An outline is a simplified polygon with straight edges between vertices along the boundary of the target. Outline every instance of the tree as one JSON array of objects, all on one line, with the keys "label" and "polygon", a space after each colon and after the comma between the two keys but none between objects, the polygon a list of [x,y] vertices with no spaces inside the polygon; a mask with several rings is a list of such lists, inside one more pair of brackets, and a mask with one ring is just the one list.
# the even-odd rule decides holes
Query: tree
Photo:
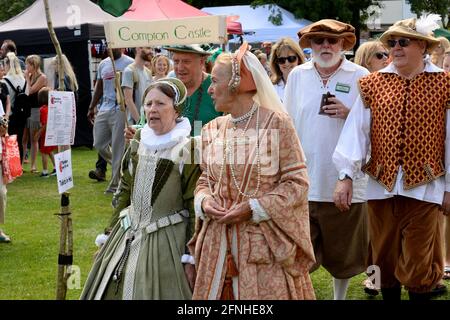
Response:
[{"label": "tree", "polygon": [[355,50],[359,45],[360,31],[366,29],[365,21],[372,15],[376,13],[373,6],[380,7],[381,5],[380,0],[336,0],[332,1],[326,0],[280,0],[276,1],[258,0],[254,0],[251,5],[260,5],[267,4],[271,5],[275,4],[293,13],[296,18],[304,18],[313,21],[321,20],[326,18],[333,19],[348,23],[355,27],[355,31],[357,39]]},{"label": "tree", "polygon": [[0,0],[0,7],[5,9],[0,10],[0,21],[5,21],[15,16],[24,10],[31,5],[34,1],[35,0]]},{"label": "tree", "polygon": [[444,27],[448,29],[450,28],[450,0],[408,0],[407,2],[411,4],[411,11],[420,16],[423,12],[431,13],[435,13],[441,15],[443,22]]},{"label": "tree", "polygon": [[[380,0],[313,0],[260,0],[234,1],[232,0],[227,2],[227,5],[239,5],[250,4],[253,6],[268,4],[270,6],[277,5],[293,13],[296,18],[304,18],[313,21],[328,18],[334,19],[348,23],[354,26],[356,30],[357,42],[355,49],[359,44],[360,31],[366,28],[365,22],[367,18],[375,13],[371,6],[376,6],[381,7]],[[219,6],[223,5],[223,1],[219,0],[187,0],[185,1],[198,8],[213,6]],[[274,25],[278,25],[282,23],[281,13],[273,9],[271,14],[268,18]]]}]

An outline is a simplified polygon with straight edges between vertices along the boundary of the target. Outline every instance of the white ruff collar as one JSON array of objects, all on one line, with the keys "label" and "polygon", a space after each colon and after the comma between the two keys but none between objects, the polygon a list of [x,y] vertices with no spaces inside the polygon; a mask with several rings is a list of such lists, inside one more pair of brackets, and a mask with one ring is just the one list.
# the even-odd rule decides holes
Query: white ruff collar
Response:
[{"label": "white ruff collar", "polygon": [[190,123],[188,119],[182,116],[182,121],[176,124],[176,126],[170,131],[162,135],[156,135],[153,130],[146,124],[141,132],[141,141],[145,147],[151,151],[162,150],[171,148],[181,142],[189,136],[191,131],[191,127]]}]

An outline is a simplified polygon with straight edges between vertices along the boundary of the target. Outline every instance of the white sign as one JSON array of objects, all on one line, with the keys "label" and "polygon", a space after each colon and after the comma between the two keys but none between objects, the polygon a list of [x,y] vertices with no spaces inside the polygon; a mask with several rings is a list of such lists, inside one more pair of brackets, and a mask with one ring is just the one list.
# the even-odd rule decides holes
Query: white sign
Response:
[{"label": "white sign", "polygon": [[74,143],[76,120],[76,113],[75,96],[73,92],[59,91],[49,91],[48,110],[48,116],[45,141],[45,146],[58,146],[71,145]]},{"label": "white sign", "polygon": [[202,17],[166,20],[144,21],[109,21],[104,23],[105,34],[109,47],[114,48],[147,47],[151,46],[170,45],[196,44],[211,43],[226,43],[227,39],[226,22],[226,16],[204,16]]},{"label": "white sign", "polygon": [[61,194],[65,192],[73,187],[73,177],[72,173],[71,154],[71,149],[58,153],[54,155],[58,186],[58,192]]}]

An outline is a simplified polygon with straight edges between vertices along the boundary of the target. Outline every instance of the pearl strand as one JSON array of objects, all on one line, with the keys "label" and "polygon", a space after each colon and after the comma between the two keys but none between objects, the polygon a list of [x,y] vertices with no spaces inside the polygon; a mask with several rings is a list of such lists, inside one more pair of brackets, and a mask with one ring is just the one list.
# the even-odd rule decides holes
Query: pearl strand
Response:
[{"label": "pearl strand", "polygon": [[[210,171],[209,166],[211,166],[211,160],[210,162],[212,152],[210,151],[208,154],[206,170],[207,175],[207,179],[209,190],[212,196],[213,195],[217,192],[213,191],[210,180],[210,174],[209,176]],[[224,140],[223,153],[222,160],[219,178],[217,185],[221,185],[220,184],[222,180],[224,169],[226,161],[226,144]],[[210,147],[213,149],[214,140],[212,140]],[[218,132],[217,132],[216,137],[217,139],[218,133]]]},{"label": "pearl strand", "polygon": [[[261,169],[260,152],[259,129],[259,106],[255,104],[257,112],[256,119],[256,125],[257,143],[256,150],[257,172],[257,185],[255,191],[251,194],[247,194],[241,190],[237,181],[235,172],[234,168],[232,164],[233,161],[232,152],[233,145],[227,147],[226,136],[224,138],[223,154],[219,178],[217,185],[220,185],[223,177],[223,173],[226,165],[227,154],[230,165],[230,170],[234,186],[243,197],[252,198],[257,195],[259,191],[261,182]],[[215,194],[211,185],[210,176],[210,171],[209,166],[211,163],[211,152],[208,152],[207,165],[206,171],[207,177],[208,187],[211,194]],[[253,112],[250,117],[242,134],[243,135],[247,130],[254,111]],[[236,144],[237,146],[237,139],[238,138],[234,137]],[[226,129],[229,126],[225,126]],[[212,148],[213,141],[211,145]]]},{"label": "pearl strand", "polygon": [[230,121],[235,125],[238,123],[242,122],[252,117],[258,106],[256,103],[254,103],[251,109],[245,114],[239,117],[235,118],[233,118],[230,114]]},{"label": "pearl strand", "polygon": [[[247,194],[241,190],[237,181],[235,172],[234,168],[232,164],[231,152],[229,153],[230,169],[233,182],[240,195],[244,196],[242,197],[252,198],[256,196],[259,190],[261,182],[261,172],[260,153],[259,132],[259,107],[257,110],[256,126],[257,142],[256,150],[257,170],[257,185],[255,191],[251,194]],[[237,141],[236,139],[235,137],[235,141]]]}]

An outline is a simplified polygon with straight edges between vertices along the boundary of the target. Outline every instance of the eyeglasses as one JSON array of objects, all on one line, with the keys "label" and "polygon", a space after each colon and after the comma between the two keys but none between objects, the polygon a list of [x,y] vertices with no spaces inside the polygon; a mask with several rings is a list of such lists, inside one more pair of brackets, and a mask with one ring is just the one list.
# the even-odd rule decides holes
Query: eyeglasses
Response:
[{"label": "eyeglasses", "polygon": [[322,45],[326,39],[330,45],[332,45],[336,44],[339,40],[339,38],[321,38],[315,37],[317,38],[312,38],[311,40],[314,44],[318,45]]},{"label": "eyeglasses", "polygon": [[388,53],[384,52],[376,52],[374,55],[376,58],[380,60],[388,58]]},{"label": "eyeglasses", "polygon": [[290,63],[293,63],[297,61],[297,56],[288,56],[286,57],[278,57],[277,59],[277,63],[280,64],[285,64],[286,60]]},{"label": "eyeglasses", "polygon": [[406,47],[410,45],[410,42],[413,40],[406,38],[402,38],[398,40],[395,40],[391,39],[387,40],[387,43],[390,48],[394,48],[396,45],[397,43],[397,41],[401,48],[402,47]]}]

